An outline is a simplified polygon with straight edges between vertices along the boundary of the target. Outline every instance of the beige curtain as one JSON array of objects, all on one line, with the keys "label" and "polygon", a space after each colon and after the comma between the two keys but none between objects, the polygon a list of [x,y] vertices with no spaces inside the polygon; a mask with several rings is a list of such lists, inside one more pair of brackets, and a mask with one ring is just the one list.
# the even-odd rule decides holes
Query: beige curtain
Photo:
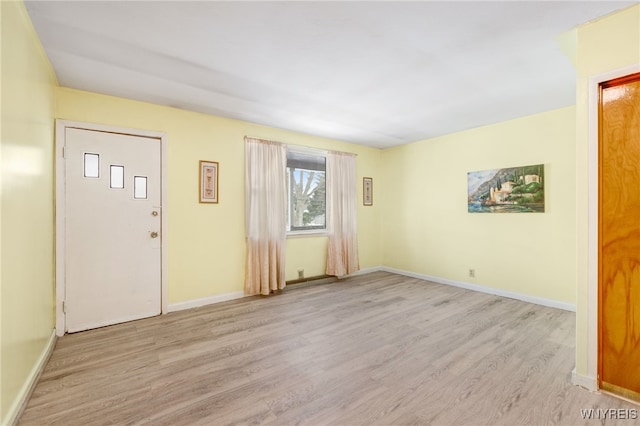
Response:
[{"label": "beige curtain", "polygon": [[356,170],[356,158],[353,154],[338,152],[329,152],[327,156],[326,170],[327,200],[327,217],[329,238],[326,273],[329,275],[342,276],[358,271],[359,265],[357,239],[357,229]]},{"label": "beige curtain", "polygon": [[285,253],[286,231],[286,147],[279,143],[250,138],[245,138],[246,148],[245,180],[246,208],[247,262],[245,285],[245,293],[268,295],[271,291],[285,288]]}]

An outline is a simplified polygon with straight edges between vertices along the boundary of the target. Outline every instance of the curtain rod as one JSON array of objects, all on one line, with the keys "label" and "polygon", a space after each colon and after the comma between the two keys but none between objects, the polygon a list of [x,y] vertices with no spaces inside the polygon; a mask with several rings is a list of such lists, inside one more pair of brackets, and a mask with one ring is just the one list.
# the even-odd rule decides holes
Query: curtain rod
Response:
[{"label": "curtain rod", "polygon": [[281,144],[286,144],[281,142],[264,139],[265,138],[256,137],[245,135],[244,140],[247,141],[247,139],[254,139],[267,142]]},{"label": "curtain rod", "polygon": [[244,137],[245,143],[249,139],[254,139],[263,141],[271,143],[280,144],[294,147],[298,147],[311,149],[323,151],[328,152],[332,152],[341,154],[345,154],[352,155],[357,157],[358,154],[350,152],[330,149],[326,149],[310,146],[296,144],[292,144],[284,142],[274,141],[266,139],[259,137],[257,137],[246,135]]}]

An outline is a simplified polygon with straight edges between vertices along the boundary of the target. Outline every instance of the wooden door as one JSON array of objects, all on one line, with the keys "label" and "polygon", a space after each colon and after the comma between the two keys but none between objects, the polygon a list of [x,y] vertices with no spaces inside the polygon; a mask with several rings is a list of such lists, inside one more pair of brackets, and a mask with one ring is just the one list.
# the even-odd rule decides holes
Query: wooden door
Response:
[{"label": "wooden door", "polygon": [[625,77],[604,83],[600,87],[600,139],[599,237],[599,388],[640,401],[640,73]]},{"label": "wooden door", "polygon": [[161,144],[159,139],[82,129],[68,128],[65,135],[65,189],[66,207],[65,230],[66,277],[65,290],[66,331],[72,332],[85,330],[160,314],[161,310]]}]

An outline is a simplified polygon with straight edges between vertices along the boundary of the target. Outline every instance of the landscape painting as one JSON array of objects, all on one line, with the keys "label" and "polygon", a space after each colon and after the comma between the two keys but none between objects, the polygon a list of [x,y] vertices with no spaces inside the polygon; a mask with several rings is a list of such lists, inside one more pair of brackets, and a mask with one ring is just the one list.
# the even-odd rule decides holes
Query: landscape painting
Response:
[{"label": "landscape painting", "polygon": [[544,164],[472,172],[468,172],[468,213],[512,213],[545,212],[544,181]]}]

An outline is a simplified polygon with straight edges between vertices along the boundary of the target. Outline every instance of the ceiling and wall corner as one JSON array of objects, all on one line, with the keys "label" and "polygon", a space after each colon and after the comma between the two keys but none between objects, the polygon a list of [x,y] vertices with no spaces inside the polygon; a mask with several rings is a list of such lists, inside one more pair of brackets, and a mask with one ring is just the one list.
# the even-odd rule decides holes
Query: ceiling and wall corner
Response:
[{"label": "ceiling and wall corner", "polygon": [[566,37],[557,38],[579,24],[634,4],[638,1],[586,1],[370,2],[189,2],[167,1],[124,2],[26,1],[28,11],[62,86],[196,111],[379,148],[404,144],[575,104],[575,70],[567,54]]}]

